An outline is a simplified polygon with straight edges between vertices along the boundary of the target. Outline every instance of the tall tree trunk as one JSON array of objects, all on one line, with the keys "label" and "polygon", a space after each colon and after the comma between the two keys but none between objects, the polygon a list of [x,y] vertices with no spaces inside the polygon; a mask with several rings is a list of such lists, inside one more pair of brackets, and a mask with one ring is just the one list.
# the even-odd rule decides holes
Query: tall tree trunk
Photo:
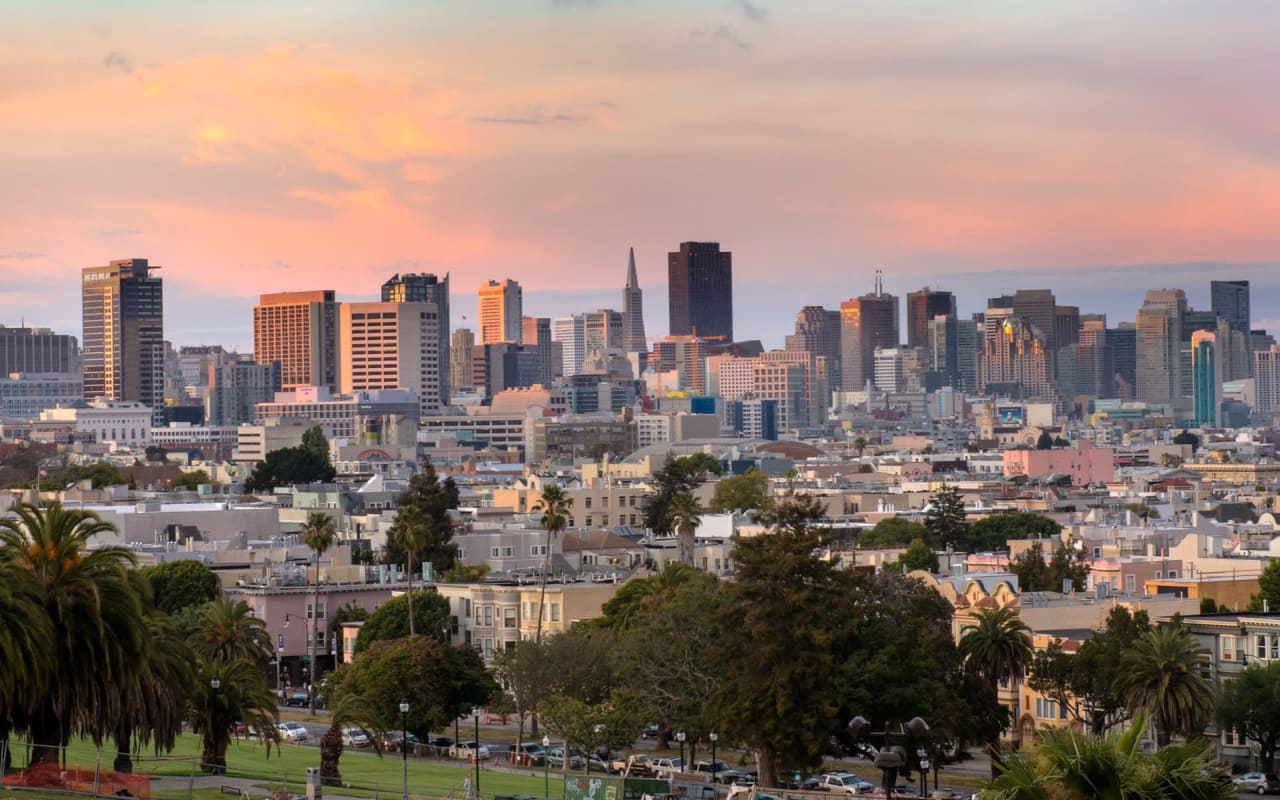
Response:
[{"label": "tall tree trunk", "polygon": [[776,755],[772,747],[765,745],[755,748],[759,786],[779,786],[776,759]]},{"label": "tall tree trunk", "polygon": [[[540,645],[543,625],[546,591],[547,578],[550,566],[550,553],[551,531],[548,527],[546,534],[544,561],[541,578],[541,583],[540,598],[536,631],[535,642]],[[566,752],[566,764],[569,759]]]},{"label": "tall tree trunk", "polygon": [[127,718],[127,710],[122,716],[115,729],[113,739],[116,745],[116,754],[113,764],[113,768],[116,772],[128,774],[132,774],[132,766],[131,749],[133,728],[132,724]]},{"label": "tall tree trunk", "polygon": [[339,762],[344,748],[341,730],[337,725],[333,723],[322,737],[320,743],[320,773],[323,785],[330,786],[341,786],[341,776],[339,768]]},{"label": "tall tree trunk", "polygon": [[694,567],[695,555],[695,541],[694,530],[692,526],[682,526],[678,532],[678,553],[681,562],[690,567]]},{"label": "tall tree trunk", "polygon": [[414,586],[413,582],[412,561],[409,557],[408,551],[406,551],[406,573],[408,580],[407,609],[408,611],[409,633],[410,637],[415,636],[415,628],[413,608],[413,594]]},{"label": "tall tree trunk", "polygon": [[31,721],[29,732],[32,746],[31,763],[58,763],[62,744],[61,725],[51,707],[51,703],[46,700]]}]

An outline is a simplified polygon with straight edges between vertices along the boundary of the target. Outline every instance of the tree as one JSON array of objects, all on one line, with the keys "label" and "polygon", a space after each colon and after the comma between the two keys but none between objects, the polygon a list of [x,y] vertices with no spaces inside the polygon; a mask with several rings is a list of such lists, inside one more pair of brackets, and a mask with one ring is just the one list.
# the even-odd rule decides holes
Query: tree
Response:
[{"label": "tree", "polygon": [[1200,438],[1196,435],[1185,429],[1173,437],[1172,442],[1178,445],[1190,445],[1193,454],[1199,449],[1200,443]]},{"label": "tree", "polygon": [[[322,557],[337,543],[337,527],[333,520],[324,512],[315,511],[310,513],[300,530],[300,540],[314,553],[315,571],[313,581],[312,626],[309,642],[309,659],[313,672],[313,683],[318,683],[317,659],[315,652],[315,643],[318,638],[320,565]],[[316,691],[309,691],[311,714],[315,714]],[[324,439],[318,425],[307,431],[307,435],[316,432],[323,443]],[[308,447],[306,434],[304,434],[304,448]],[[314,442],[309,446],[316,447]]]},{"label": "tree", "polygon": [[[979,611],[976,626],[965,631],[958,645],[966,668],[981,684],[988,701],[998,703],[999,687],[1002,683],[1015,683],[1023,677],[1033,660],[1030,632],[1014,608],[999,608]],[[989,739],[987,743],[992,749],[993,770],[999,759],[995,749],[999,736]]]},{"label": "tree", "polygon": [[1254,663],[1238,674],[1224,681],[1220,690],[1215,710],[1215,718],[1220,729],[1237,731],[1247,739],[1258,744],[1262,771],[1269,772],[1273,770],[1277,747],[1280,742],[1280,661],[1263,664]]},{"label": "tree", "polygon": [[572,508],[572,499],[566,496],[559,484],[549,483],[544,486],[540,498],[534,506],[532,511],[542,514],[541,523],[546,533],[540,583],[540,596],[535,639],[541,642],[546,594],[546,585],[551,566],[552,538],[566,529]]},{"label": "tree", "polygon": [[[373,705],[362,696],[353,694],[336,694],[329,710],[331,724],[320,739],[320,774],[323,785],[340,787],[342,783],[339,763],[344,748],[343,730],[349,727],[358,729],[373,741],[379,741],[384,738],[386,728],[382,723],[383,717]],[[375,747],[374,752],[381,758],[382,747]]]},{"label": "tree", "polygon": [[265,623],[255,615],[252,608],[243,600],[233,601],[221,596],[199,608],[196,627],[187,640],[198,658],[209,664],[228,663],[236,661],[245,661],[263,671],[273,656],[273,645]]},{"label": "tree", "polygon": [[307,429],[303,434],[300,447],[317,458],[328,461],[330,457],[329,444],[321,426],[316,425]]},{"label": "tree", "polygon": [[195,470],[186,472],[180,477],[172,481],[173,488],[185,488],[193,491],[197,490],[200,485],[206,485],[211,483],[211,479],[208,473],[203,470]]},{"label": "tree", "polygon": [[963,540],[966,529],[966,511],[960,494],[954,487],[944,485],[932,496],[924,514],[924,524],[934,538],[944,546],[955,546]]},{"label": "tree", "polygon": [[[8,547],[0,547],[0,664],[7,665],[0,673],[0,743],[9,741],[12,724],[18,709],[24,706],[29,698],[42,694],[49,676],[48,667],[53,657],[53,647],[51,622],[44,609],[38,584],[31,573],[16,566],[10,558]],[[7,771],[11,762],[10,749],[0,745],[4,757],[0,764],[0,775]]]},{"label": "tree", "polygon": [[[132,771],[131,753],[135,751],[135,744],[143,746],[154,744],[157,753],[172,750],[183,725],[193,687],[196,665],[192,652],[167,614],[155,608],[147,608],[143,614],[147,630],[138,670],[119,685],[120,694],[119,709],[113,734],[117,752],[114,764],[114,771],[128,773]],[[131,576],[140,585],[139,594],[145,598],[148,594],[147,579],[138,572]]]},{"label": "tree", "polygon": [[1211,717],[1214,698],[1213,688],[1204,673],[1208,651],[1198,645],[1194,637],[1179,624],[1170,623],[1148,632],[1137,640],[1122,660],[1124,671],[1121,684],[1130,711],[1144,710],[1149,713],[1157,733],[1157,744],[1162,747],[1168,745],[1174,735],[1192,736],[1201,732]]},{"label": "tree", "polygon": [[550,682],[550,674],[554,668],[547,657],[548,641],[539,642],[532,639],[524,639],[516,642],[514,647],[497,651],[494,657],[494,674],[499,684],[503,688],[517,721],[517,748],[523,741],[524,729],[526,717],[538,714],[540,706]]},{"label": "tree", "polygon": [[149,580],[154,606],[169,615],[175,615],[186,609],[201,606],[217,597],[220,591],[217,576],[200,559],[182,558],[144,567],[140,571]]},{"label": "tree", "polygon": [[[414,574],[420,561],[430,562],[436,572],[445,573],[453,567],[457,556],[457,545],[453,543],[453,520],[450,512],[459,508],[459,491],[452,477],[440,480],[433,463],[428,459],[423,459],[416,474],[411,477],[407,490],[399,497],[397,518],[389,531],[384,554],[385,563],[413,564],[409,574]],[[407,547],[412,544],[417,550],[409,554]]]},{"label": "tree", "polygon": [[1050,559],[1046,561],[1041,542],[1035,541],[1029,548],[1009,562],[1008,569],[1018,577],[1020,591],[1047,591],[1060,592],[1065,583],[1069,581],[1073,591],[1082,591],[1086,588],[1089,566],[1083,552],[1061,542]]},{"label": "tree", "polygon": [[[576,746],[588,754],[599,750],[629,747],[634,743],[636,731],[644,722],[642,701],[636,694],[625,689],[619,689],[602,702],[590,703],[571,695],[556,695],[548,699],[543,716],[548,730],[565,739],[569,746]],[[569,761],[566,757],[565,766],[567,771]]]},{"label": "tree", "polygon": [[99,743],[115,731],[120,688],[139,671],[148,633],[143,620],[143,603],[129,574],[136,561],[128,549],[112,546],[88,547],[98,534],[116,534],[115,528],[90,511],[64,508],[56,502],[43,509],[25,503],[14,507],[13,516],[0,520],[0,552],[9,569],[34,576],[34,594],[25,601],[39,608],[51,634],[49,658],[27,669],[45,669],[51,677],[40,694],[23,697],[10,709],[13,719],[28,730],[33,746],[32,761],[57,761],[59,749],[78,733]]},{"label": "tree", "polygon": [[709,509],[714,513],[739,512],[750,511],[759,508],[767,495],[769,484],[767,476],[758,468],[752,467],[741,475],[723,478],[716,485]]},{"label": "tree", "polygon": [[1049,450],[1053,448],[1053,437],[1046,431],[1042,431],[1036,442],[1035,446],[1037,450]]},{"label": "tree", "polygon": [[1062,527],[1059,523],[1046,515],[1034,512],[1016,511],[1001,511],[969,523],[967,530],[967,546],[976,552],[1008,551],[1008,540],[1031,538],[1060,539]]},{"label": "tree", "polygon": [[878,522],[872,529],[859,531],[857,540],[859,547],[866,549],[880,549],[906,546],[916,539],[921,539],[932,547],[941,547],[941,540],[934,538],[930,530],[921,523],[899,517],[886,517]]},{"label": "tree", "polygon": [[1274,611],[1280,611],[1280,559],[1271,559],[1258,576],[1259,593],[1252,596],[1249,611],[1260,612],[1266,609]]},{"label": "tree", "polygon": [[1183,463],[1183,459],[1179,456],[1172,453],[1163,453],[1160,459],[1161,466],[1168,468],[1176,468],[1181,467]]},{"label": "tree", "polygon": [[988,800],[1034,800],[1098,798],[1102,800],[1137,798],[1145,800],[1227,800],[1236,796],[1236,789],[1230,782],[1221,780],[1213,762],[1212,744],[1204,741],[1183,744],[1153,753],[1143,751],[1142,738],[1146,725],[1145,715],[1140,715],[1128,729],[1103,736],[1062,728],[1044,730],[1039,744],[1032,753],[1012,756],[1000,767],[1001,773],[981,795]]},{"label": "tree", "polygon": [[668,459],[664,466],[653,474],[654,491],[647,500],[643,516],[644,526],[659,536],[672,533],[669,508],[675,497],[682,493],[691,492],[699,486],[703,475],[713,464],[718,475],[719,463],[704,453],[686,457]]},{"label": "tree", "polygon": [[601,616],[592,621],[594,625],[608,629],[617,634],[623,634],[662,604],[667,597],[679,591],[685,583],[711,577],[704,573],[700,572],[679,562],[668,562],[661,573],[649,577],[632,579],[622,584],[609,600],[603,604]]},{"label": "tree", "polygon": [[244,483],[244,491],[269,493],[279,486],[332,482],[337,473],[326,455],[322,458],[313,451],[300,446],[279,449],[269,452],[263,461],[257,463]]},{"label": "tree", "polygon": [[330,616],[330,624],[329,635],[336,645],[335,656],[335,664],[341,664],[345,662],[345,640],[342,634],[342,627],[345,622],[364,622],[369,618],[370,612],[365,608],[359,605],[354,600],[345,604]]},{"label": "tree", "polygon": [[923,570],[933,573],[937,573],[939,569],[939,560],[936,552],[921,539],[915,539],[897,561],[905,573],[915,570]]},{"label": "tree", "polygon": [[[356,639],[354,653],[359,654],[367,650],[374,642],[398,639],[413,635],[425,635],[443,642],[447,641],[450,621],[449,601],[435,591],[414,590],[411,597],[407,592],[380,605],[362,624]],[[414,623],[410,624],[410,612],[414,617]],[[418,633],[411,634],[411,629]]]},{"label": "tree", "polygon": [[859,459],[861,458],[867,446],[867,440],[863,437],[859,436],[854,439],[853,446],[857,451]]},{"label": "tree", "polygon": [[269,755],[272,744],[279,741],[275,726],[278,718],[277,697],[264,683],[262,670],[248,659],[223,660],[216,657],[198,659],[189,712],[189,719],[193,733],[200,735],[202,743],[201,769],[214,775],[226,772],[226,751],[235,733],[236,722],[241,721],[265,744]]},{"label": "tree", "polygon": [[695,556],[695,532],[701,521],[701,508],[691,492],[684,492],[673,498],[668,510],[670,518],[669,526],[678,533],[678,541],[679,561],[693,568]]}]

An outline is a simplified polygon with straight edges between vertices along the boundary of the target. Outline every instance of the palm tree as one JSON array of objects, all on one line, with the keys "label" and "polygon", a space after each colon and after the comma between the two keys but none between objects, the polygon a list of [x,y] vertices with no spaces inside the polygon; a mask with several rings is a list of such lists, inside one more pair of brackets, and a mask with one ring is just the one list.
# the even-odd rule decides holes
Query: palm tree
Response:
[{"label": "palm tree", "polygon": [[1103,736],[1062,728],[1045,730],[1033,754],[1011,757],[1000,767],[1001,773],[981,795],[987,800],[1124,800],[1131,797],[1146,800],[1224,800],[1235,796],[1234,786],[1220,780],[1212,766],[1213,756],[1209,742],[1184,743],[1155,753],[1144,752],[1141,739],[1147,720],[1145,712],[1139,712],[1129,729]]},{"label": "palm tree", "polygon": [[1198,645],[1193,636],[1179,624],[1169,624],[1150,631],[1136,641],[1124,657],[1121,688],[1130,710],[1145,709],[1149,714],[1156,730],[1158,746],[1167,746],[1175,734],[1190,736],[1203,730],[1213,711],[1214,693],[1211,685],[1204,673],[1208,651]]},{"label": "palm tree", "polygon": [[232,601],[224,597],[220,597],[207,603],[198,610],[194,627],[188,642],[198,658],[207,663],[228,663],[236,661],[246,661],[264,670],[272,657],[272,640],[264,622],[254,615],[252,608],[244,601]]},{"label": "palm tree", "polygon": [[49,621],[40,603],[36,585],[30,573],[16,568],[7,557],[8,548],[0,548],[0,663],[6,666],[0,673],[0,750],[5,755],[0,767],[0,775],[9,768],[11,750],[7,745],[16,708],[26,699],[41,694],[49,671],[52,643]]},{"label": "palm tree", "polygon": [[547,579],[550,568],[551,547],[553,535],[564,531],[568,525],[569,516],[572,510],[572,499],[566,496],[559,484],[549,483],[542,490],[541,497],[533,507],[533,511],[542,513],[541,524],[546,531],[546,541],[544,549],[544,559],[541,580],[541,590],[535,640],[540,643],[543,624]]},{"label": "palm tree", "polygon": [[[976,626],[965,631],[958,644],[967,670],[979,680],[986,690],[988,698],[994,706],[999,706],[999,688],[1002,683],[1012,682],[1021,678],[1033,660],[1030,631],[1013,608],[998,608],[979,611]],[[999,758],[996,749],[997,742],[988,742],[993,754],[992,768],[994,774]]]},{"label": "palm tree", "polygon": [[269,748],[279,738],[274,724],[278,721],[277,696],[266,686],[260,666],[246,659],[233,660],[228,662],[202,659],[196,672],[189,712],[192,731],[200,735],[202,740],[201,769],[214,774],[222,774],[226,768],[226,751],[235,731],[236,721],[242,721]]},{"label": "palm tree", "polygon": [[311,613],[312,629],[308,643],[309,661],[312,672],[312,686],[309,692],[311,714],[315,714],[316,695],[319,675],[315,646],[318,633],[319,603],[319,576],[321,558],[337,542],[337,529],[335,523],[326,513],[317,511],[310,514],[300,530],[300,537],[303,543],[311,549],[315,556],[315,574],[313,584],[313,601]]},{"label": "palm tree", "polygon": [[[330,708],[331,725],[322,737],[320,743],[321,761],[320,770],[323,783],[330,786],[341,786],[339,763],[344,747],[343,729],[350,727],[358,729],[373,741],[380,741],[386,732],[379,721],[376,707],[362,696],[355,694],[343,694],[336,697]],[[375,747],[374,752],[381,756],[382,747]]]},{"label": "palm tree", "polygon": [[679,561],[687,566],[694,567],[695,531],[700,524],[702,511],[692,492],[682,492],[673,498],[668,509],[669,526],[678,532],[678,545]]},{"label": "palm tree", "polygon": [[23,698],[25,707],[13,709],[15,718],[24,719],[34,746],[33,761],[53,761],[74,732],[100,742],[113,732],[120,707],[120,687],[136,673],[147,640],[141,599],[129,577],[129,568],[137,564],[131,552],[115,545],[89,549],[89,542],[99,534],[116,534],[115,528],[90,511],[66,509],[56,502],[42,509],[26,503],[14,507],[13,516],[0,520],[0,548],[10,569],[24,574],[34,587],[34,599],[47,623],[53,640],[49,658],[43,663],[50,676],[46,691]]},{"label": "palm tree", "polygon": [[414,505],[403,505],[398,509],[396,519],[388,534],[405,553],[405,567],[409,582],[407,597],[407,606],[410,636],[416,635],[414,618],[413,601],[414,586],[413,582],[414,566],[426,548],[430,528],[421,507]]}]

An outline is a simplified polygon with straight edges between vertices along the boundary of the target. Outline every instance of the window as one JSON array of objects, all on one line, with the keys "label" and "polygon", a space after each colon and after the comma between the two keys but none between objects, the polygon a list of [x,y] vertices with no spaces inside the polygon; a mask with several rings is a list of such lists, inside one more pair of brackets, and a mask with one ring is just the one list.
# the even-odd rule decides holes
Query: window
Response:
[{"label": "window", "polygon": [[513,607],[505,607],[503,610],[503,627],[509,629],[515,629],[518,625],[518,620],[517,609]]},{"label": "window", "polygon": [[500,548],[496,546],[492,547],[491,546],[490,555],[491,558],[498,558],[500,555]]},{"label": "window", "polygon": [[488,627],[493,625],[493,606],[484,606],[484,625]]},{"label": "window", "polygon": [[560,603],[550,603],[550,622],[560,622]]},{"label": "window", "polygon": [[1273,660],[1280,660],[1280,635],[1272,635],[1270,638],[1270,658]]},{"label": "window", "polygon": [[516,646],[516,642],[512,640],[504,642],[504,650],[508,652],[513,652]]},{"label": "window", "polygon": [[1132,574],[1127,574],[1124,576],[1125,582],[1125,588],[1127,593],[1136,593],[1136,577]]},{"label": "window", "polygon": [[584,509],[592,509],[592,497],[588,496],[584,498]]},{"label": "window", "polygon": [[547,554],[547,547],[544,543],[543,545],[532,545],[530,549],[530,556],[545,557]]},{"label": "window", "polygon": [[493,644],[494,640],[490,638],[484,639],[484,646],[483,646],[485,658],[492,658],[493,654]]},{"label": "window", "polygon": [[1220,641],[1221,660],[1226,661],[1235,661],[1234,636],[1221,636]]},{"label": "window", "polygon": [[508,558],[513,556],[513,546],[504,546],[502,549],[502,556]]},{"label": "window", "polygon": [[1065,709],[1060,709],[1059,704],[1055,701],[1042,698],[1037,698],[1035,702],[1036,704],[1035,716],[1040,719],[1065,719]]},{"label": "window", "polygon": [[321,603],[317,606],[313,607],[312,603],[307,603],[305,615],[307,619],[326,619],[326,603]]},{"label": "window", "polygon": [[1267,657],[1267,636],[1258,633],[1255,637],[1255,657],[1261,660],[1265,660]]}]

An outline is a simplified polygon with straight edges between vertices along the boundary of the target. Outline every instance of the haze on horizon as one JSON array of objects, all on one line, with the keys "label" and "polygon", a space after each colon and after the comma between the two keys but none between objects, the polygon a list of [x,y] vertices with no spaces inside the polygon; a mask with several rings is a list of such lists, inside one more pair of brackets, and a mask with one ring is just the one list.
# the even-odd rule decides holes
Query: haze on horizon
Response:
[{"label": "haze on horizon", "polygon": [[1053,288],[1064,300],[1130,320],[1146,286],[1183,286],[1195,304],[1211,277],[1252,279],[1256,320],[1268,317],[1280,236],[1280,110],[1270,97],[1280,78],[1280,4],[1251,0],[1217,3],[834,2],[576,0],[163,3],[155,0],[36,2],[6,0],[0,17],[0,167],[7,189],[0,204],[0,322],[40,324],[79,335],[79,269],[116,258],[145,257],[165,268],[168,339],[247,346],[250,307],[259,292],[331,287],[347,298],[368,297],[395,270],[452,274],[457,322],[475,308],[466,296],[488,278],[514,277],[526,288],[526,311],[551,316],[618,302],[629,245],[636,247],[651,336],[665,332],[665,253],[683,240],[717,240],[734,252],[737,315],[742,336],[778,345],[801,304],[834,304],[870,289],[872,269],[885,269],[887,290],[901,294],[929,283],[958,292],[963,311],[1012,286]]}]

